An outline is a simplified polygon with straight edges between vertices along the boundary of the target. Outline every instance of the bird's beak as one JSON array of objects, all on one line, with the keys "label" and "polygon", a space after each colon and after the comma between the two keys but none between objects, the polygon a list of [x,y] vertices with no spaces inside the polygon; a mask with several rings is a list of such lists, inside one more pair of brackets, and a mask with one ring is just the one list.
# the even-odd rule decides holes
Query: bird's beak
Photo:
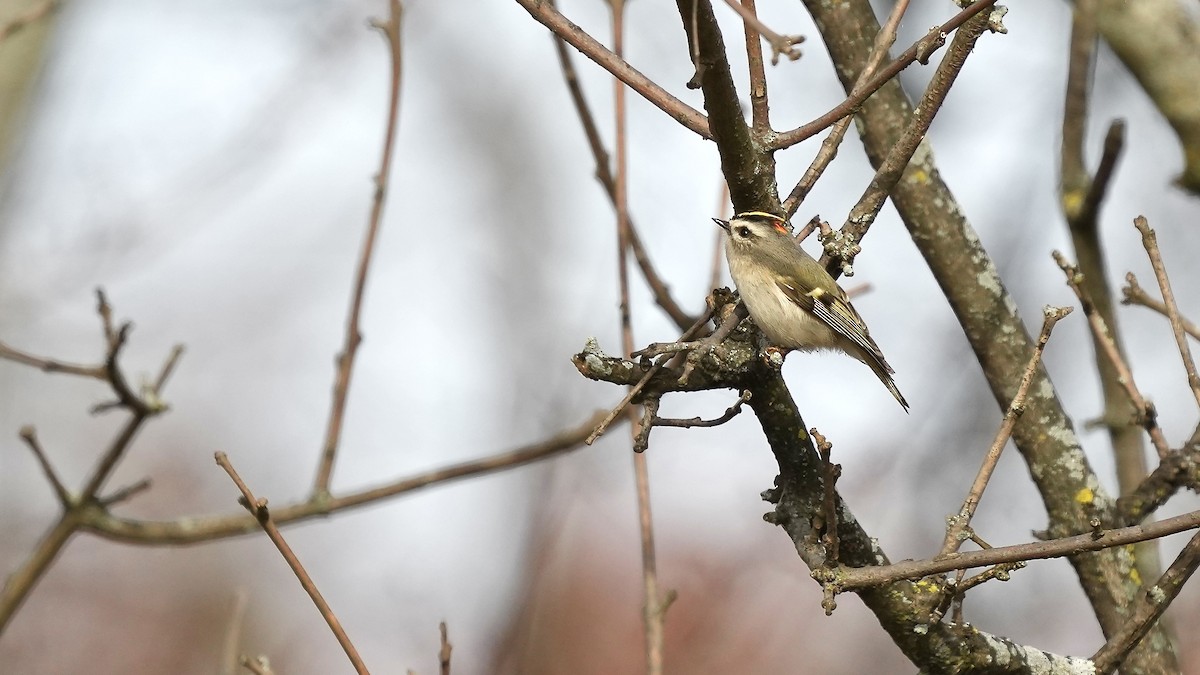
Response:
[{"label": "bird's beak", "polygon": [[720,227],[729,233],[730,226],[728,221],[717,218],[711,219]]}]

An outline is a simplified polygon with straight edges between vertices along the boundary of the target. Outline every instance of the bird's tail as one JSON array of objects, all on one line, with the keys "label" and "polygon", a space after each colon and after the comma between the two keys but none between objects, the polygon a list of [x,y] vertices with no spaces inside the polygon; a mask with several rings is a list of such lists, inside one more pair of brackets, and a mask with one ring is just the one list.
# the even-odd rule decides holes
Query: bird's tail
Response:
[{"label": "bird's tail", "polygon": [[909,405],[906,400],[897,387],[892,376],[894,371],[878,352],[874,354],[867,354],[865,358],[860,357],[861,361],[868,365],[893,396],[903,407],[907,414],[909,411]]}]

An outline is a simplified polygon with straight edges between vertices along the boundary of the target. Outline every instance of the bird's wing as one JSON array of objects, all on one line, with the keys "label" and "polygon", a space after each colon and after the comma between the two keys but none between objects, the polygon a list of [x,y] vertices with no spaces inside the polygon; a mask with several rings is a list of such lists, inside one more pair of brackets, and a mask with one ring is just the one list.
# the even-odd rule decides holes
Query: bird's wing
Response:
[{"label": "bird's wing", "polygon": [[870,336],[866,324],[847,299],[837,292],[832,292],[819,288],[803,291],[782,281],[776,281],[777,285],[787,298],[803,309],[811,313],[841,336],[847,339],[862,349],[880,367],[889,373],[895,372],[884,359],[880,349]]}]

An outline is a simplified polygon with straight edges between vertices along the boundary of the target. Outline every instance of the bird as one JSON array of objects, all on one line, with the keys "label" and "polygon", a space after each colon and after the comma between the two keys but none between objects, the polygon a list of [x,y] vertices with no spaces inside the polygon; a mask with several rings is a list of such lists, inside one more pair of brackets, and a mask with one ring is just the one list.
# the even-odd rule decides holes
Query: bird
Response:
[{"label": "bird", "polygon": [[894,370],[887,362],[860,315],[851,304],[846,293],[822,265],[799,246],[784,218],[761,210],[737,213],[730,220],[712,219],[728,234],[725,249],[731,275],[752,319],[771,343],[781,348],[804,351],[830,349],[844,352],[868,366],[908,413],[909,405],[894,382]]}]

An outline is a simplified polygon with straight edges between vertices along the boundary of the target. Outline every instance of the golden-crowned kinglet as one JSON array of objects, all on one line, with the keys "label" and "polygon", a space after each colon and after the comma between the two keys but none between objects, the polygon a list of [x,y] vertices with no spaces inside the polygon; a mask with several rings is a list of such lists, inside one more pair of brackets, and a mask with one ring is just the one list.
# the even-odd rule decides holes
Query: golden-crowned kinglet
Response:
[{"label": "golden-crowned kinglet", "polygon": [[890,367],[857,311],[851,305],[845,292],[825,269],[796,243],[782,218],[763,212],[743,212],[729,220],[713,219],[729,234],[725,247],[731,275],[752,318],[768,339],[779,347],[808,351],[826,348],[843,351],[869,366],[907,412],[908,404],[894,383]]}]

